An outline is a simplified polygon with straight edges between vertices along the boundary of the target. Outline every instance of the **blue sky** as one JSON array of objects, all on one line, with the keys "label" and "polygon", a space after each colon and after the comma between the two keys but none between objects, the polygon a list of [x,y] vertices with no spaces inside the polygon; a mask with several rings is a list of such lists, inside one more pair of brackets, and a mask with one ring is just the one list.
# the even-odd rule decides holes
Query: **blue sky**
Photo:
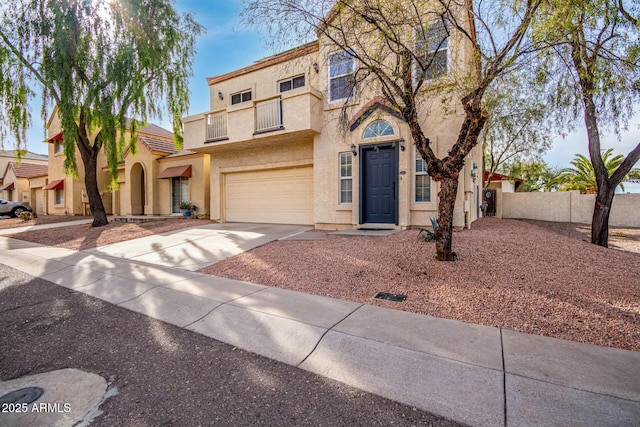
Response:
[{"label": "blue sky", "polygon": [[[190,81],[191,103],[188,115],[208,111],[209,107],[209,93],[205,78],[218,75],[249,65],[254,61],[274,53],[265,48],[264,35],[243,25],[240,18],[242,0],[217,0],[213,1],[191,0],[177,0],[176,5],[180,11],[194,13],[197,21],[207,29],[207,33],[197,39],[197,52],[194,63],[194,74]],[[543,158],[552,166],[566,167],[577,153],[588,155],[586,137],[583,123],[578,123],[576,127],[579,131],[569,134],[566,138],[556,137],[553,148]],[[623,132],[620,141],[613,135],[606,135],[602,141],[602,149],[613,148],[616,154],[627,154],[640,140],[640,113],[637,113],[629,124],[629,131]],[[43,141],[43,125],[39,116],[39,104],[35,102],[33,125],[28,135],[28,149],[34,152],[46,154],[47,146]],[[169,121],[165,118],[163,122],[157,123],[170,130]]]}]

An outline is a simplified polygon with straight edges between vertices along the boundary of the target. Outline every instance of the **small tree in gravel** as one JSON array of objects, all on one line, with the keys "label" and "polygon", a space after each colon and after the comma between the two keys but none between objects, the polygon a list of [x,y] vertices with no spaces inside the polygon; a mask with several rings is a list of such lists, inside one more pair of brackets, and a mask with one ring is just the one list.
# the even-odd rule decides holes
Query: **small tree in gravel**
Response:
[{"label": "small tree in gravel", "polygon": [[[55,103],[62,126],[66,172],[77,175],[75,152],[78,148],[84,167],[84,180],[95,227],[107,224],[107,219],[97,183],[97,156],[104,149],[113,179],[117,178],[117,166],[125,144],[124,135],[127,130],[131,132],[131,150],[135,152],[135,130],[150,117],[159,117],[164,108],[162,101],[166,99],[178,145],[180,145],[181,117],[188,107],[188,78],[191,74],[195,37],[202,29],[191,16],[176,13],[170,0],[118,0],[109,2],[74,0],[2,0],[0,23],[0,128],[2,140],[8,131],[16,137],[18,149],[24,147],[27,129],[30,124],[30,102],[34,95],[33,85],[40,85],[43,95],[42,119],[48,118],[47,105]],[[127,119],[134,116],[141,122]]]},{"label": "small tree in gravel", "polygon": [[[413,141],[426,164],[429,175],[440,184],[436,238],[437,260],[454,261],[456,256],[452,249],[453,214],[457,192],[459,176],[467,156],[477,143],[489,114],[482,104],[488,89],[495,80],[518,66],[519,59],[530,52],[526,44],[529,25],[540,4],[540,0],[486,2],[467,0],[308,0],[303,2],[292,0],[245,0],[244,16],[249,24],[267,27],[273,44],[278,48],[285,42],[309,39],[309,35],[317,35],[356,58],[353,86],[366,85],[379,93],[390,107],[403,117],[410,129]],[[444,157],[437,157],[418,117],[425,99],[455,99],[457,105],[443,103],[442,110],[447,114],[461,109],[463,115],[457,140],[449,142],[451,147]],[[448,66],[442,59],[442,51],[450,42],[464,44],[465,53],[446,78],[436,79],[437,84],[426,83]]]}]

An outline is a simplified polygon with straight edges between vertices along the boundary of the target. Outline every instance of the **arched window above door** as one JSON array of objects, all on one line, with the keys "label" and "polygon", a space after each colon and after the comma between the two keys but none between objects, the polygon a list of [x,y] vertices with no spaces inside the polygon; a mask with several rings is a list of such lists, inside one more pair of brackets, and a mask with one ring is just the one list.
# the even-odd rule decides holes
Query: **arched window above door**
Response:
[{"label": "arched window above door", "polygon": [[373,138],[377,137],[393,135],[394,133],[392,126],[388,122],[381,120],[377,120],[370,124],[364,131],[363,138]]}]

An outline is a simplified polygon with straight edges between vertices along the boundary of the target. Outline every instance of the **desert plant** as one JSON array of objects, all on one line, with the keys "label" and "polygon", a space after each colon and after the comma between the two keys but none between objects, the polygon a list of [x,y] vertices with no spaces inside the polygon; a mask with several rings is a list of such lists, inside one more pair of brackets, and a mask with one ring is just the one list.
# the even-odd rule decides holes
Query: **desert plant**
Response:
[{"label": "desert plant", "polygon": [[19,218],[26,222],[34,218],[34,215],[31,213],[33,212],[25,211],[20,213]]}]

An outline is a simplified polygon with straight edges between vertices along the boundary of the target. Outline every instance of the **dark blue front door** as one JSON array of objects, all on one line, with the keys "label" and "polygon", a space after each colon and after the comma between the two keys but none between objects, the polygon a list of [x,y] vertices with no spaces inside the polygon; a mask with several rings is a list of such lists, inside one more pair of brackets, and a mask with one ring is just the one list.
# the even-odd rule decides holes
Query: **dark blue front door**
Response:
[{"label": "dark blue front door", "polygon": [[368,147],[362,149],[364,174],[363,175],[362,213],[361,218],[361,223],[376,223],[397,224],[397,179],[398,175],[397,168],[397,153],[395,147],[388,146],[377,150]]}]

